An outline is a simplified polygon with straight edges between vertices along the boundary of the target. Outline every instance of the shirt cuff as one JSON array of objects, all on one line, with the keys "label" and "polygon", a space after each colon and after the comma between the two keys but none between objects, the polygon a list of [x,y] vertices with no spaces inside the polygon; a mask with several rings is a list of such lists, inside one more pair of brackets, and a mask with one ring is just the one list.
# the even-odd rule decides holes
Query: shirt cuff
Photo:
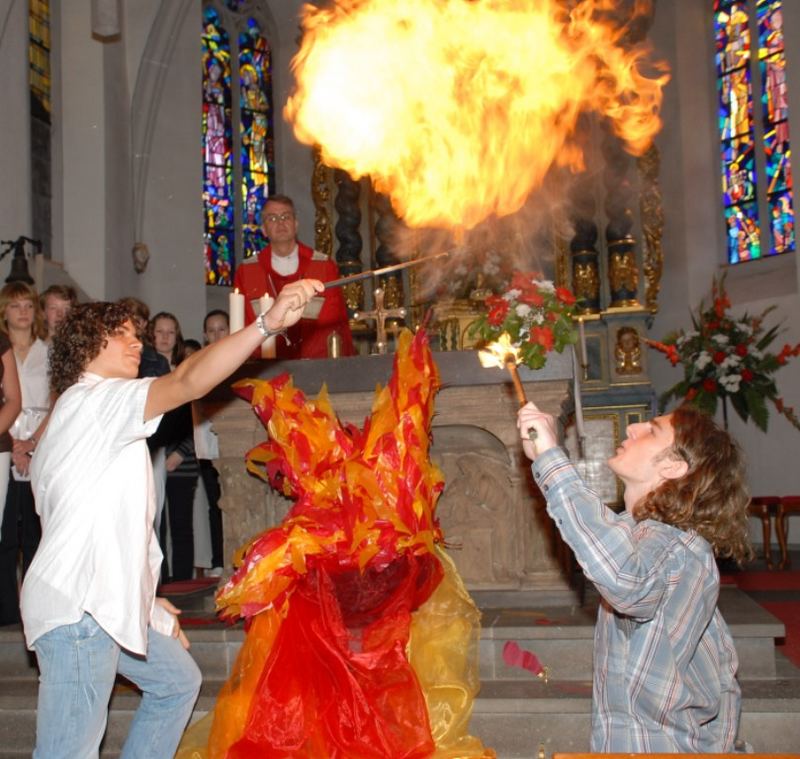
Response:
[{"label": "shirt cuff", "polygon": [[176,629],[177,623],[175,616],[154,600],[151,616],[150,625],[155,631],[167,636],[172,637]]}]

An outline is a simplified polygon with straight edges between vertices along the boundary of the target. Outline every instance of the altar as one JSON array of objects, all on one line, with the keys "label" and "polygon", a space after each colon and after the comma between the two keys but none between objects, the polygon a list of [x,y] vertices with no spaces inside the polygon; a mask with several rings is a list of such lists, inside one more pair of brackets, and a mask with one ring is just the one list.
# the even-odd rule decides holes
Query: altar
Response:
[{"label": "altar", "polygon": [[[516,423],[518,402],[506,370],[481,368],[475,351],[435,352],[442,380],[433,421],[432,456],[444,473],[446,485],[437,509],[449,551],[469,589],[516,590],[520,589],[564,591],[566,586],[556,554],[554,530],[535,487],[531,483],[530,470],[519,444]],[[288,371],[296,385],[312,399],[326,383],[333,408],[341,420],[361,426],[370,411],[376,385],[386,383],[391,375],[393,355],[377,355],[321,360],[247,362],[229,381],[217,388],[201,401],[202,413],[210,418],[219,437],[220,458],[216,463],[221,479],[226,558],[260,531],[279,523],[292,503],[245,469],[245,452],[266,439],[266,431],[248,404],[231,391],[232,382],[246,378],[268,379]],[[572,356],[552,353],[544,369],[535,372],[520,366],[520,377],[529,398],[565,423],[572,408]]]}]

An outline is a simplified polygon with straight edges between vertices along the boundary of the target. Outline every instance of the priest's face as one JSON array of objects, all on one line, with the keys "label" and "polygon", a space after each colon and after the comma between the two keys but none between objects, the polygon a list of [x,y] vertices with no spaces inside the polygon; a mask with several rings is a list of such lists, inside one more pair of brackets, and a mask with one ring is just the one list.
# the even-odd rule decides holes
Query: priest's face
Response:
[{"label": "priest's face", "polygon": [[288,255],[294,246],[296,239],[298,224],[295,214],[291,206],[277,201],[267,201],[263,207],[262,216],[262,230],[269,239],[275,251],[282,255]]}]

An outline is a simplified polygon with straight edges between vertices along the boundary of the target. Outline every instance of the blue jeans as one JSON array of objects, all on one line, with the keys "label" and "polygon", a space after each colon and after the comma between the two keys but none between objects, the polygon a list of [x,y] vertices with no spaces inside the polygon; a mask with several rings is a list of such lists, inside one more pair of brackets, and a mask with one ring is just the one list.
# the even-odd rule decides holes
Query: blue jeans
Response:
[{"label": "blue jeans", "polygon": [[173,757],[192,712],[201,685],[201,674],[193,659],[177,640],[148,629],[147,658],[125,652],[87,613],[78,623],[61,626],[40,637],[34,644],[40,670],[40,679],[37,714],[37,739],[33,759],[85,759],[98,756],[99,747],[106,728],[109,702],[117,671],[142,689],[142,699],[134,718],[121,754],[122,759],[168,759]]}]

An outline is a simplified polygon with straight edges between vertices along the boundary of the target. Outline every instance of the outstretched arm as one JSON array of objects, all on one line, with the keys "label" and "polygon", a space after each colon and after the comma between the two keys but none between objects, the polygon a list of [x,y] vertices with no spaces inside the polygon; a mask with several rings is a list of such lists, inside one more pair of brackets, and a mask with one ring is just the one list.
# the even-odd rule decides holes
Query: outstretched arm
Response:
[{"label": "outstretched arm", "polygon": [[[246,360],[264,339],[255,322],[237,332],[208,346],[189,357],[172,372],[153,381],[150,387],[145,408],[145,422],[178,406],[201,397],[225,379]],[[323,291],[324,285],[317,280],[300,280],[286,286],[279,294],[265,318],[266,325],[270,331],[276,332],[291,326],[299,320],[308,301],[315,293]]]}]

